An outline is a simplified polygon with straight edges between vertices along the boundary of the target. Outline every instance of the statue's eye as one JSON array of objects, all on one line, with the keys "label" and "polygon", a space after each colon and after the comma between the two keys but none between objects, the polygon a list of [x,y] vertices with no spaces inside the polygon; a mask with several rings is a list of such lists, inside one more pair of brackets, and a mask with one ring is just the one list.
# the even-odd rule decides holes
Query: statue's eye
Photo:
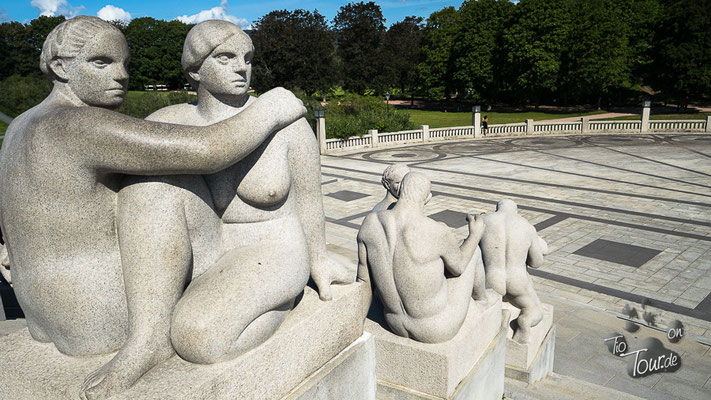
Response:
[{"label": "statue's eye", "polygon": [[227,54],[220,54],[216,56],[216,57],[219,62],[224,64],[228,63],[231,59],[232,58],[231,55]]},{"label": "statue's eye", "polygon": [[89,61],[96,67],[99,68],[103,68],[110,64],[111,60],[107,58],[96,58]]}]

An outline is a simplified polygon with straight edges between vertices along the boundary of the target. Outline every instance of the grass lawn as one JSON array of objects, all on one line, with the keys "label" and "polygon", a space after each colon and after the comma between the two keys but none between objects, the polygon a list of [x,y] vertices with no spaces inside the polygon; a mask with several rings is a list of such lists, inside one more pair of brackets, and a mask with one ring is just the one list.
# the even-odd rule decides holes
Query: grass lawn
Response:
[{"label": "grass lawn", "polygon": [[[650,117],[651,120],[706,120],[707,117],[711,115],[711,112],[702,112],[698,113],[684,113],[676,114],[678,113],[666,114],[651,114]],[[604,120],[640,120],[642,115],[635,115],[633,116],[628,116],[611,118],[607,118]]]},{"label": "grass lawn", "polygon": [[[3,121],[0,121],[0,135],[4,135],[5,132],[8,126],[8,124]],[[0,148],[2,144],[2,139],[0,139]]]},{"label": "grass lawn", "polygon": [[[414,110],[404,110],[410,113],[410,121],[414,123],[418,128],[421,125],[428,125],[432,128],[436,128],[458,126],[471,126],[472,112],[450,112],[436,111]],[[607,112],[603,110],[584,113],[542,112],[481,112],[482,119],[485,115],[489,117],[489,124],[501,124],[525,122],[527,119],[542,120],[581,116],[593,115]]]}]

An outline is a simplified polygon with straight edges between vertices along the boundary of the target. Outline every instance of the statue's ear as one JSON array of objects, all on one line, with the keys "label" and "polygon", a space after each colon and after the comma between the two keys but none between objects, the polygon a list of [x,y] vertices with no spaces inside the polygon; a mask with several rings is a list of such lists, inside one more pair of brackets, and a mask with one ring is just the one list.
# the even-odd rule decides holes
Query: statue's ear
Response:
[{"label": "statue's ear", "polygon": [[50,61],[49,66],[52,72],[59,80],[64,82],[68,81],[67,66],[65,60],[59,57],[55,57]]},{"label": "statue's ear", "polygon": [[198,72],[196,71],[189,71],[188,74],[192,80],[199,83],[200,81],[200,76]]}]

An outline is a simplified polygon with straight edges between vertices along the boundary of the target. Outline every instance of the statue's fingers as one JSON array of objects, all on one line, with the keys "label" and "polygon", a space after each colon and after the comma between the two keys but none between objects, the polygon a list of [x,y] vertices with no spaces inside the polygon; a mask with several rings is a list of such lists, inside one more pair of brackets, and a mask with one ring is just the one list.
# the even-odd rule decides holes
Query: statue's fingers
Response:
[{"label": "statue's fingers", "polygon": [[330,286],[330,282],[329,279],[319,277],[313,279],[318,289],[319,297],[322,301],[330,301],[332,298],[332,294]]}]

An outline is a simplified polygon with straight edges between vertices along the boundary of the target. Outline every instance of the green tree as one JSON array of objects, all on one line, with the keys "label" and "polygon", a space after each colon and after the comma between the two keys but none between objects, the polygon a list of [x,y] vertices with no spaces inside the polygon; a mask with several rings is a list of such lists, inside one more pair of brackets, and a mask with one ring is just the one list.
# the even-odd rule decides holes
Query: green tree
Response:
[{"label": "green tree", "polygon": [[450,6],[431,14],[426,23],[423,33],[422,55],[423,60],[417,67],[421,84],[428,98],[439,99],[454,92],[453,75],[455,70],[453,49],[460,31],[460,15],[456,9]]},{"label": "green tree", "polygon": [[550,99],[558,89],[558,85],[561,80],[561,65],[564,53],[568,52],[568,39],[572,28],[570,16],[570,0],[522,0],[515,6],[514,21],[505,31],[503,35],[503,49],[506,56],[504,65],[506,70],[505,76],[512,88],[513,93],[521,97],[517,100],[533,101],[537,107],[544,99]]},{"label": "green tree", "polygon": [[293,11],[282,10],[273,11],[259,19],[255,24],[255,29],[251,35],[255,48],[255,56],[253,62],[255,79],[253,85],[257,91],[263,92],[277,86],[281,86],[294,90],[303,90],[309,96],[318,91],[326,91],[337,83],[337,72],[335,40],[334,34],[329,28],[324,17],[317,11],[312,12],[300,9]]},{"label": "green tree", "polygon": [[422,24],[423,18],[412,16],[406,18],[402,21],[394,24],[389,28],[385,35],[382,54],[387,61],[385,66],[389,80],[389,86],[393,86],[399,88],[402,93],[410,93],[413,97],[418,85],[418,74],[416,68],[422,57],[422,53],[421,49],[423,36]]},{"label": "green tree", "polygon": [[374,89],[382,91],[386,84],[382,74],[384,62],[381,52],[381,45],[384,37],[385,27],[385,21],[380,6],[371,1],[367,3],[362,2],[352,3],[342,6],[334,19],[334,26],[337,37],[338,49],[337,53],[342,63],[342,77],[344,88],[361,94],[368,89]]},{"label": "green tree", "polygon": [[129,88],[141,91],[146,84],[165,84],[172,88],[181,88],[187,81],[182,72],[181,61],[182,50],[185,38],[191,26],[176,20],[170,21],[157,20],[150,17],[135,18],[129,23],[124,32],[131,52],[131,61],[129,65]]},{"label": "green tree", "polygon": [[631,86],[631,52],[629,48],[629,26],[626,21],[627,16],[615,0],[575,0],[573,4],[573,23],[576,28],[571,30],[569,58],[567,62],[567,75],[564,80],[578,101],[595,102],[600,109],[602,99],[609,96],[618,88]]},{"label": "green tree", "polygon": [[661,89],[665,98],[680,100],[686,97],[701,100],[711,100],[711,0],[663,0],[664,10],[660,25],[656,32],[653,51],[654,60],[653,87],[657,90]]},{"label": "green tree", "polygon": [[464,2],[460,8],[459,13],[461,18],[457,38],[454,43],[454,60],[453,86],[461,94],[471,89],[475,99],[493,99],[499,89],[496,81],[497,69],[501,67],[498,62],[498,50],[501,46],[501,36],[514,6],[507,0],[483,0],[475,1],[469,0]]},{"label": "green tree", "polygon": [[59,16],[41,16],[30,21],[27,27],[29,44],[34,48],[37,53],[37,59],[39,59],[39,55],[42,49],[42,47],[46,38],[55,27],[67,19],[61,15]]},{"label": "green tree", "polygon": [[39,66],[39,53],[35,54],[36,53],[29,43],[26,26],[18,22],[7,22],[0,24],[0,55],[0,80],[1,80],[13,75],[40,75]]}]

